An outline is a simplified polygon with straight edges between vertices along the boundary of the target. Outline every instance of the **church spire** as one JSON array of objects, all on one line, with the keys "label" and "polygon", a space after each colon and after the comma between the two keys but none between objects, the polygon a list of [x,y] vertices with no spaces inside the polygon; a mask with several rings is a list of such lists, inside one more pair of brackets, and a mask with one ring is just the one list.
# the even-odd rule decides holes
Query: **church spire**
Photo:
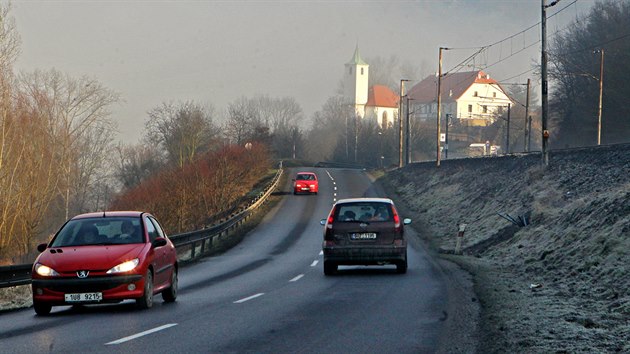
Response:
[{"label": "church spire", "polygon": [[364,62],[360,56],[358,44],[357,43],[353,57],[347,64],[354,65],[368,65],[365,61]]}]

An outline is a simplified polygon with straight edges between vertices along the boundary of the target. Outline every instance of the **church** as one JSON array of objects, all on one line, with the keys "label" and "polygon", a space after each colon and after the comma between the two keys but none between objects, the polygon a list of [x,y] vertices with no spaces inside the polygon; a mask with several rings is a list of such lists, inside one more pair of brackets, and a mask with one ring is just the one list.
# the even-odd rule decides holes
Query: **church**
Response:
[{"label": "church", "polygon": [[399,103],[399,96],[388,87],[383,85],[374,85],[369,88],[369,65],[360,57],[358,44],[353,56],[349,62],[345,64],[345,72],[343,81],[344,91],[344,97],[350,105],[354,107],[356,115],[362,119],[375,122],[382,129],[393,126],[394,122],[398,115]]}]

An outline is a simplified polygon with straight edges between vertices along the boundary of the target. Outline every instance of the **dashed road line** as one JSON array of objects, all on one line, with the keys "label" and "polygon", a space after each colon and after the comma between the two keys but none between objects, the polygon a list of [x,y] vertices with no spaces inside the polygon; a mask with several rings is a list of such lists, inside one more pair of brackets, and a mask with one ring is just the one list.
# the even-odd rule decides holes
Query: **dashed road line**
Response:
[{"label": "dashed road line", "polygon": [[126,337],[110,342],[109,342],[104,345],[115,345],[123,343],[144,336],[172,327],[177,325],[177,323],[171,323],[142,332]]},{"label": "dashed road line", "polygon": [[248,301],[261,296],[265,294],[263,293],[259,293],[239,300],[233,302],[233,303],[238,304]]},{"label": "dashed road line", "polygon": [[314,260],[311,264],[311,265],[309,266],[314,267],[318,264],[319,261],[318,260]]},{"label": "dashed road line", "polygon": [[305,275],[303,274],[301,274],[291,279],[290,282],[294,282],[299,280],[300,279]]}]

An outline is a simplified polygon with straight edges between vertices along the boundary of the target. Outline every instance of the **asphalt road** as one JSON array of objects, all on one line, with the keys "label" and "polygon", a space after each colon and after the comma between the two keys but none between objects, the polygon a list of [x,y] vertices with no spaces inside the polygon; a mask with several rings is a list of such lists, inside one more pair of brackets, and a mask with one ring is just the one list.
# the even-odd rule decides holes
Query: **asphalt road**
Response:
[{"label": "asphalt road", "polygon": [[21,353],[63,352],[68,353],[103,352],[144,353],[244,353],[416,353],[435,352],[444,333],[449,294],[442,271],[436,268],[422,247],[415,246],[408,249],[409,267],[407,274],[396,274],[394,266],[372,267],[341,266],[339,275],[324,277],[321,251],[322,229],[319,220],[326,217],[334,199],[363,196],[382,196],[363,172],[354,170],[314,168],[320,179],[319,195],[291,195],[290,181],[282,188],[286,196],[239,245],[225,253],[182,268],[180,272],[180,293],[176,303],[164,304],[158,295],[153,308],[145,311],[136,310],[132,301],[111,305],[72,307],[55,307],[49,317],[37,317],[32,309],[3,313],[0,318],[0,352]]}]

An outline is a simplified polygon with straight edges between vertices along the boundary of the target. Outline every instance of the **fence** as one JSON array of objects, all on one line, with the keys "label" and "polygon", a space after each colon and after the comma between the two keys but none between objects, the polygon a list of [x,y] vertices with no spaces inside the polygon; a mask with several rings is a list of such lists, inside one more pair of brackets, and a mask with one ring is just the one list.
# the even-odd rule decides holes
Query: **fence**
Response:
[{"label": "fence", "polygon": [[[282,174],[282,163],[272,180],[263,191],[256,196],[250,203],[239,211],[235,213],[227,220],[217,225],[204,229],[186,233],[169,236],[177,250],[179,260],[186,262],[201,257],[211,251],[221,239],[227,238],[231,232],[243,224],[267,199],[276,188]],[[0,288],[13,286],[30,284],[32,264],[15,265],[0,267]]]}]

